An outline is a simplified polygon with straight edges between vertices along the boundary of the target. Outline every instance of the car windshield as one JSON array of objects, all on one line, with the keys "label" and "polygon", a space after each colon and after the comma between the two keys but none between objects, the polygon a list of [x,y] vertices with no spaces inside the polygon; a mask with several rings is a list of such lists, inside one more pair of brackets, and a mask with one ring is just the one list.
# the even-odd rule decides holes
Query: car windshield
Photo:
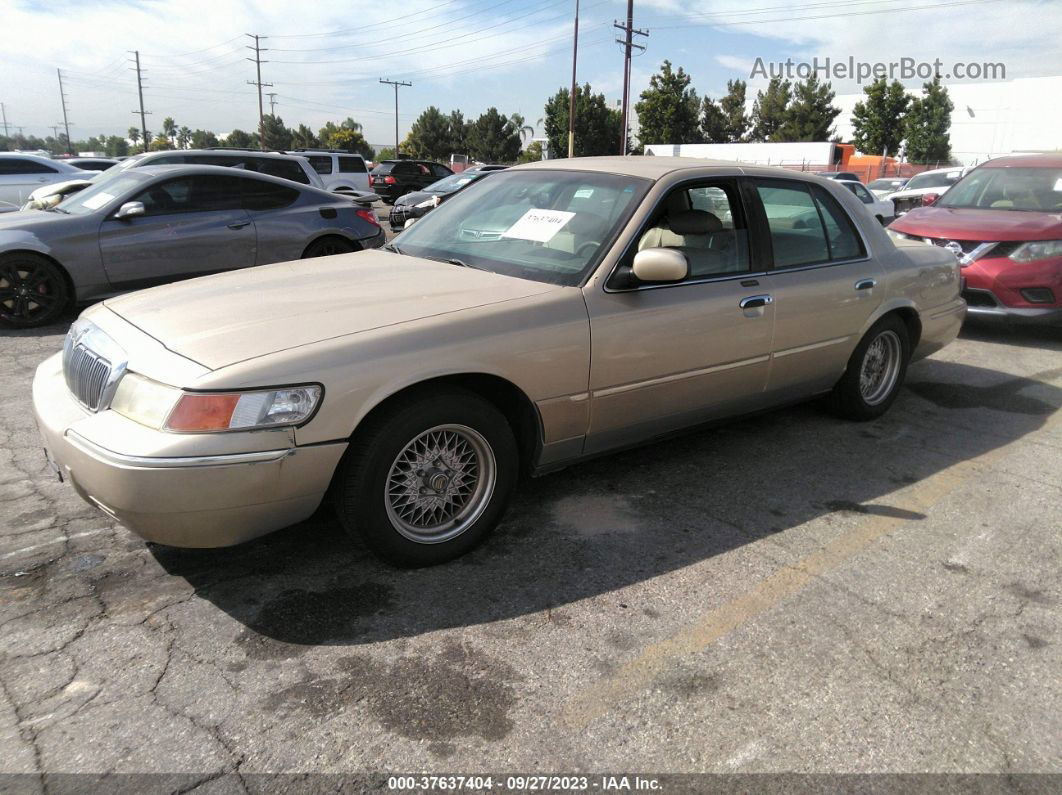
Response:
[{"label": "car windshield", "polygon": [[109,170],[103,173],[84,189],[71,195],[58,204],[54,209],[61,213],[76,215],[85,215],[96,211],[143,182],[143,177]]},{"label": "car windshield", "polygon": [[1062,168],[1035,168],[1005,167],[976,169],[937,202],[938,207],[989,209],[1040,212],[1059,212],[1062,208]]},{"label": "car windshield", "polygon": [[897,188],[903,184],[903,180],[883,179],[878,179],[869,183],[868,187],[872,190],[893,189]]},{"label": "car windshield", "polygon": [[937,173],[926,173],[915,176],[909,181],[905,187],[906,190],[922,189],[934,187],[949,187],[957,182],[962,176],[961,170],[957,170]]},{"label": "car windshield", "polygon": [[465,174],[455,174],[444,178],[432,184],[424,189],[426,192],[438,194],[448,194],[456,191],[479,178],[483,174]]},{"label": "car windshield", "polygon": [[400,253],[446,261],[503,274],[555,284],[576,285],[599,260],[652,183],[636,177],[573,171],[534,170],[498,172],[475,188],[462,192],[400,234],[393,243]]}]

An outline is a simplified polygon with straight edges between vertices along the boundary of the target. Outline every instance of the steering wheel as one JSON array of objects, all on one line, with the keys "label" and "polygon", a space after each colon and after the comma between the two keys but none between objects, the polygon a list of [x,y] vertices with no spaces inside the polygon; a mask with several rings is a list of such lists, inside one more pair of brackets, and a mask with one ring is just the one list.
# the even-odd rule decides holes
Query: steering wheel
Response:
[{"label": "steering wheel", "polygon": [[[583,256],[588,257],[592,255],[601,245],[600,241],[590,240],[592,241],[587,241],[578,246],[575,252],[575,256]],[[585,249],[589,249],[585,254],[583,253]]]}]

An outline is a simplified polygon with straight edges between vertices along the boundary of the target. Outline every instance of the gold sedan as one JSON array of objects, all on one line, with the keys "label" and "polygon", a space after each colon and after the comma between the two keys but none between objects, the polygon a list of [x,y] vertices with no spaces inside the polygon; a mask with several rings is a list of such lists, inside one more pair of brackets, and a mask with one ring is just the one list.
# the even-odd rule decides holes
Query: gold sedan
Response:
[{"label": "gold sedan", "polygon": [[708,422],[821,396],[842,416],[864,421],[880,416],[895,399],[909,361],[940,349],[956,336],[965,313],[956,258],[944,248],[895,243],[842,185],[802,173],[723,162],[657,157],[550,160],[491,174],[407,229],[388,248],[235,271],[110,299],[87,310],[70,330],[64,350],[41,364],[34,381],[34,406],[50,462],[81,496],[146,539],[170,545],[208,547],[234,544],[303,520],[329,495],[343,526],[392,563],[417,566],[445,561],[474,547],[497,525],[521,471],[535,474]]}]

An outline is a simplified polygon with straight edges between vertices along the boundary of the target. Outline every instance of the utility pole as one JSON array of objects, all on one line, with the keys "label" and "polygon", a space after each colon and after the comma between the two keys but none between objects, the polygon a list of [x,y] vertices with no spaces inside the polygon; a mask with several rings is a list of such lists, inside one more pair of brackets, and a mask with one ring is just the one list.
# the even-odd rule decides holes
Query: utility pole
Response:
[{"label": "utility pole", "polygon": [[266,94],[269,98],[269,102],[271,110],[270,115],[275,117],[275,105],[278,104],[275,98],[279,94],[276,92],[270,92]]},{"label": "utility pole", "polygon": [[59,125],[53,125],[50,127],[53,131],[53,137],[57,142],[58,140],[58,133]]},{"label": "utility pole", "polygon": [[148,139],[148,132],[146,128],[146,115],[150,115],[150,112],[146,112],[144,108],[143,89],[143,72],[141,68],[139,56],[139,51],[133,51],[135,58],[135,69],[137,77],[137,82],[139,102],[139,111],[132,111],[133,114],[139,114],[141,122],[141,133],[143,144],[143,151],[147,152],[150,141]]},{"label": "utility pole", "polygon": [[6,117],[6,109],[4,103],[0,102],[0,116],[2,116],[2,122],[4,130],[4,136],[7,137],[9,136],[8,127],[8,123]]},{"label": "utility pole", "polygon": [[644,52],[645,46],[633,43],[632,36],[637,35],[648,37],[648,31],[633,29],[633,0],[628,0],[626,23],[622,25],[614,21],[614,27],[624,31],[625,38],[616,42],[624,45],[625,51],[623,92],[621,118],[621,134],[620,151],[621,155],[626,155],[628,142],[630,97],[630,82],[632,49],[636,48]]},{"label": "utility pole", "polygon": [[67,143],[67,153],[73,155],[72,143],[70,139],[69,126],[66,102],[66,95],[63,89],[61,70],[57,68],[57,73],[59,85],[61,100],[63,115],[63,121]]},{"label": "utility pole", "polygon": [[412,83],[408,82],[388,80],[382,78],[378,81],[382,84],[392,85],[394,87],[395,101],[395,157],[399,157],[399,140],[398,91],[399,87],[411,87]]},{"label": "utility pole", "polygon": [[247,48],[255,51],[255,58],[247,58],[247,60],[256,62],[256,81],[247,81],[248,84],[257,86],[258,93],[260,149],[265,149],[264,121],[263,96],[262,87],[273,87],[273,83],[263,83],[261,79],[261,52],[267,51],[260,47],[260,39],[269,38],[255,34],[244,34],[254,39],[254,46],[247,45]]},{"label": "utility pole", "polygon": [[576,0],[575,7],[573,46],[572,71],[572,76],[569,109],[568,138],[568,158],[574,157],[574,131],[576,102],[577,80],[577,58],[579,23],[579,0]]}]

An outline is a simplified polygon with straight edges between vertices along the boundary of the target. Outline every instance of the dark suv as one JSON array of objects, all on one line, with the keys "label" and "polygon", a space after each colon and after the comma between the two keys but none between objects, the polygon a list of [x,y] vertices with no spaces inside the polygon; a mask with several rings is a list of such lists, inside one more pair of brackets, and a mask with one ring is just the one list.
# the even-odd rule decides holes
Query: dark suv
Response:
[{"label": "dark suv", "polygon": [[387,204],[393,204],[397,198],[412,191],[419,191],[442,178],[452,175],[453,171],[445,165],[430,161],[400,159],[402,160],[385,160],[377,164],[370,174],[370,190],[380,195]]}]

